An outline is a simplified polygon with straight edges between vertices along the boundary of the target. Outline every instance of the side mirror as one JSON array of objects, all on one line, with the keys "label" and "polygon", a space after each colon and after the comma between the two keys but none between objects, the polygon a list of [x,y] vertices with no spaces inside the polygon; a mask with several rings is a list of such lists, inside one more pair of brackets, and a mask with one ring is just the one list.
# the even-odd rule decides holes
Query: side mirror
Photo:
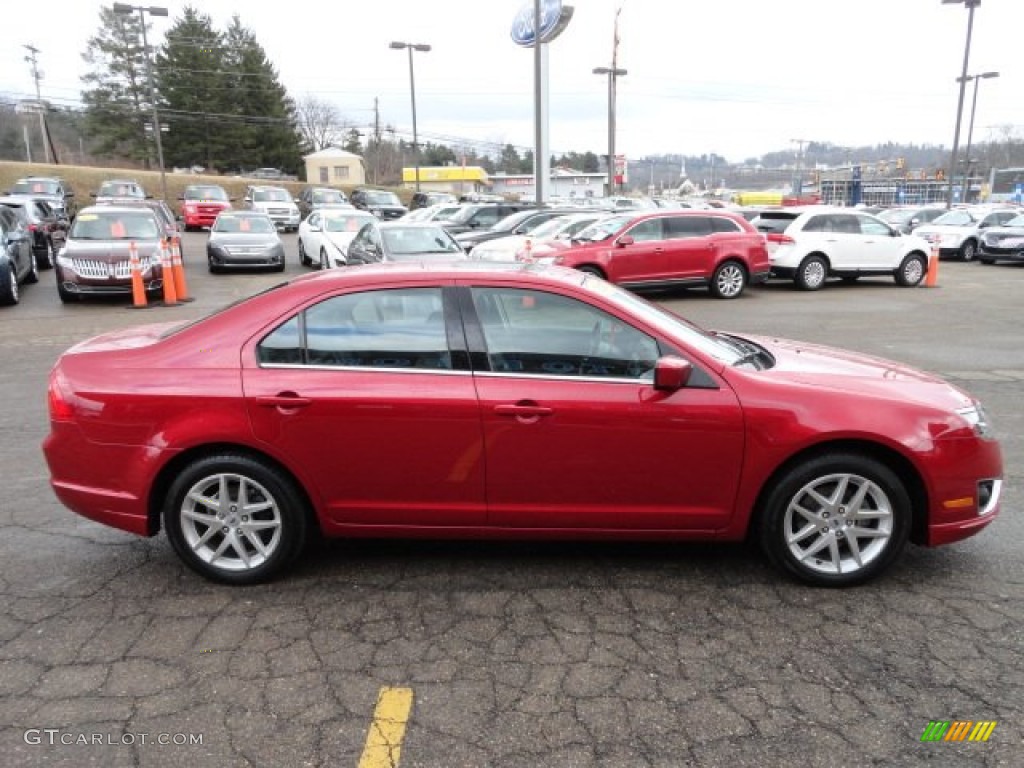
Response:
[{"label": "side mirror", "polygon": [[660,357],[656,362],[654,374],[654,390],[665,392],[674,392],[686,386],[692,372],[692,365],[687,361],[681,358],[673,356]]},{"label": "side mirror", "polygon": [[628,235],[624,235],[618,239],[616,243],[617,247],[624,247],[633,245],[635,242],[633,236]]},{"label": "side mirror", "polygon": [[321,227],[317,224],[310,224],[309,227],[309,231],[312,232],[319,232],[321,231]]}]

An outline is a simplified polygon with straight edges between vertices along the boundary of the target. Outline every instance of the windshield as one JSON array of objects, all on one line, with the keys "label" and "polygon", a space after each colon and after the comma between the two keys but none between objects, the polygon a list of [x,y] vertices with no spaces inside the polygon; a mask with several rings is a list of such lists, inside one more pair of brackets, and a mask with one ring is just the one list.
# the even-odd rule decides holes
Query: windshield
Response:
[{"label": "windshield", "polygon": [[482,210],[484,206],[476,205],[462,206],[459,211],[447,219],[452,223],[461,224],[470,220],[478,211]]},{"label": "windshield", "polygon": [[393,192],[370,190],[365,192],[365,200],[367,204],[382,205],[395,205],[400,206],[401,202],[397,196]]},{"label": "windshield", "polygon": [[319,190],[312,193],[313,203],[324,204],[342,204],[348,202],[343,194],[337,191],[331,190]]},{"label": "windshield", "polygon": [[145,195],[142,189],[137,185],[133,183],[117,182],[106,182],[101,185],[97,196],[108,197],[137,198],[144,199]]},{"label": "windshield", "polygon": [[266,234],[275,233],[276,229],[272,221],[264,216],[245,216],[235,215],[225,216],[221,215],[217,219],[213,228],[213,232],[224,233],[235,233]]},{"label": "windshield", "polygon": [[1000,226],[1007,227],[1024,227],[1024,213],[1009,220]]},{"label": "windshield", "polygon": [[726,365],[735,364],[745,353],[732,344],[728,344],[710,333],[666,309],[652,303],[626,290],[593,276],[587,276],[584,285],[594,292],[611,299],[662,332],[682,338],[689,346]]},{"label": "windshield", "polygon": [[184,198],[187,200],[200,200],[227,201],[230,199],[224,189],[218,186],[191,186],[185,189]]},{"label": "windshield", "polygon": [[541,224],[532,230],[531,237],[538,239],[552,238],[556,236],[567,227],[571,225],[572,220],[562,217],[559,217],[549,220]]},{"label": "windshield", "polygon": [[971,226],[977,221],[972,214],[963,210],[952,210],[938,217],[932,222],[934,225],[947,226]]},{"label": "windshield", "polygon": [[153,214],[147,211],[111,211],[83,213],[77,216],[69,234],[70,239],[85,240],[157,240],[162,233]]},{"label": "windshield", "polygon": [[627,224],[633,220],[633,216],[612,216],[601,220],[583,229],[575,236],[574,240],[585,242],[596,242],[605,240],[613,236]]},{"label": "windshield", "polygon": [[351,215],[349,216],[335,216],[325,217],[324,222],[324,230],[327,232],[345,232],[356,233],[366,223],[372,219],[368,216]]},{"label": "windshield", "polygon": [[399,227],[382,229],[381,235],[389,255],[396,257],[432,253],[462,253],[462,248],[442,227],[422,226],[415,227]]},{"label": "windshield", "polygon": [[907,222],[913,215],[914,211],[911,209],[889,209],[878,214],[878,217],[890,224],[901,224]]},{"label": "windshield", "polygon": [[253,200],[257,202],[290,202],[291,198],[288,192],[283,189],[258,189],[253,192]]},{"label": "windshield", "polygon": [[59,194],[59,188],[57,183],[35,180],[24,180],[16,183],[11,190],[11,194],[36,195],[42,194],[49,195],[55,195]]}]

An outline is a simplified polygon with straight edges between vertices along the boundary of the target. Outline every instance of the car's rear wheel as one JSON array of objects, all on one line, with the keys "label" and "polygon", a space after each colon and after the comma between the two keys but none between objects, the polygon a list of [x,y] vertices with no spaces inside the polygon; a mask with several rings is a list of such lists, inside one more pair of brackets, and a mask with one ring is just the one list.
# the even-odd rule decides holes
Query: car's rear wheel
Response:
[{"label": "car's rear wheel", "polygon": [[581,272],[599,277],[603,279],[607,279],[605,273],[598,267],[591,265],[584,265],[576,268]]},{"label": "car's rear wheel", "polygon": [[198,459],[184,468],[171,485],[163,511],[164,525],[173,548],[187,566],[209,579],[234,584],[250,584],[266,580],[290,563],[301,551],[305,543],[308,525],[305,504],[293,481],[280,471],[258,459],[242,455],[222,454]]},{"label": "car's rear wheel", "polygon": [[320,260],[319,267],[322,271],[330,268],[329,259],[326,250],[322,247],[320,251]]},{"label": "car's rear wheel", "polygon": [[805,258],[798,267],[794,279],[796,284],[800,289],[810,291],[819,290],[824,286],[828,273],[828,266],[824,258],[816,255],[812,255]]},{"label": "car's rear wheel", "polygon": [[742,265],[735,261],[725,261],[717,267],[712,276],[710,286],[710,292],[714,297],[722,299],[731,299],[740,296],[744,290],[747,282],[746,272]]},{"label": "car's rear wheel", "polygon": [[968,239],[963,244],[960,249],[960,255],[962,260],[966,262],[973,261],[977,253],[977,245],[974,240]]},{"label": "car's rear wheel", "polygon": [[918,285],[922,280],[926,274],[927,268],[925,257],[920,254],[908,254],[904,259],[894,275],[895,280],[898,285],[906,287],[912,287]]},{"label": "car's rear wheel", "polygon": [[911,502],[904,484],[888,466],[867,456],[844,452],[824,454],[800,463],[785,472],[770,491],[760,523],[760,543],[769,560],[798,579],[817,586],[836,587],[852,586],[875,577],[891,564],[905,545],[911,525]]},{"label": "car's rear wheel", "polygon": [[29,272],[26,276],[24,282],[27,284],[33,284],[38,283],[39,277],[39,269],[37,259],[35,253],[31,251],[30,260],[30,267]]},{"label": "car's rear wheel", "polygon": [[0,263],[0,305],[14,305],[18,303],[20,298],[16,272],[10,260]]},{"label": "car's rear wheel", "polygon": [[47,270],[51,268],[54,262],[53,255],[53,245],[50,237],[44,238],[44,248],[36,253],[36,258],[39,269]]}]

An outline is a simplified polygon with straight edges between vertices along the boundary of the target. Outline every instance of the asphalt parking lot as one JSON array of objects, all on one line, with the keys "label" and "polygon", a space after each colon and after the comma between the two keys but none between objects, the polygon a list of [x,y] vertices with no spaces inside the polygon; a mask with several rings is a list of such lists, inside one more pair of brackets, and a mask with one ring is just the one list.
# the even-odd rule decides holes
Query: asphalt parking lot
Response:
[{"label": "asphalt parking lot", "polygon": [[[535,768],[539,766],[1019,766],[1024,749],[1024,577],[1021,469],[1024,464],[1024,336],[1019,319],[1024,268],[942,262],[937,288],[900,289],[889,279],[869,279],[803,294],[786,282],[755,288],[736,301],[715,301],[699,290],[656,297],[700,325],[851,347],[943,374],[983,400],[1003,444],[1007,480],[1001,517],[974,539],[933,551],[912,547],[880,581],[846,591],[812,590],[781,578],[755,551],[742,546],[353,541],[320,545],[276,583],[250,588],[216,586],[183,569],[163,536],[148,541],[91,523],[68,512],[51,493],[40,444],[47,431],[46,373],[62,350],[85,337],[131,324],[193,318],[283,279],[280,274],[207,274],[203,234],[188,234],[184,245],[191,304],[135,310],[111,301],[62,306],[50,271],[23,291],[21,305],[0,310],[0,755],[4,766],[361,766],[397,765],[399,754],[366,751],[368,733],[405,728],[399,757],[402,768]],[[933,721],[996,721],[987,743],[921,742],[922,732]],[[374,709],[387,690],[411,691],[411,709]],[[301,274],[294,235],[287,235],[288,276]]]}]

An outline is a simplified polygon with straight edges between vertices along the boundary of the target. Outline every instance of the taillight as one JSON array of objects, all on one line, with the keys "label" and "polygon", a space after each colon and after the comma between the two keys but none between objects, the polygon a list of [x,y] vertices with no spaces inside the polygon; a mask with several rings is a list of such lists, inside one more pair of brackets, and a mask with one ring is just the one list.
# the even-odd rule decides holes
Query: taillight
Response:
[{"label": "taillight", "polygon": [[779,233],[769,233],[766,238],[769,243],[782,244],[792,244],[796,241],[791,237],[787,235]]},{"label": "taillight", "polygon": [[54,421],[72,421],[76,412],[72,403],[73,394],[65,376],[56,368],[50,374],[48,389],[48,403],[50,418]]}]

